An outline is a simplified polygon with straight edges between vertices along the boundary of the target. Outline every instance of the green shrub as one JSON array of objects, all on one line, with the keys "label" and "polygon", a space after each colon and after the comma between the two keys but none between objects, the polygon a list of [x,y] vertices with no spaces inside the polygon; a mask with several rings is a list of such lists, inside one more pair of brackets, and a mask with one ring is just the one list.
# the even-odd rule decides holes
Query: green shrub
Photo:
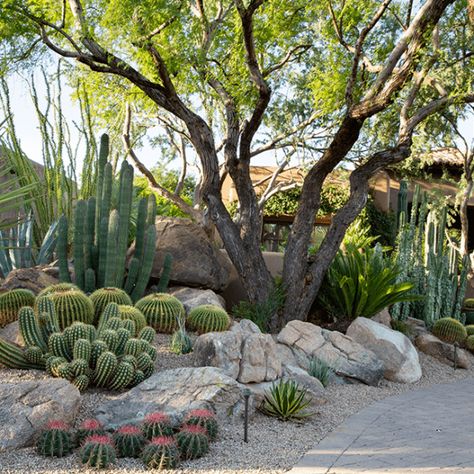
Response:
[{"label": "green shrub", "polygon": [[331,377],[334,372],[332,368],[323,360],[316,357],[313,357],[310,361],[309,365],[308,370],[309,375],[318,379],[325,388],[327,386]]},{"label": "green shrub", "polygon": [[391,327],[392,329],[402,333],[403,334],[408,337],[412,336],[413,332],[412,328],[405,322],[407,321],[397,320],[391,320]]},{"label": "green shrub", "polygon": [[374,248],[367,248],[360,252],[356,247],[349,246],[345,252],[339,251],[329,268],[319,294],[319,301],[333,316],[354,319],[360,316],[371,317],[386,307],[398,302],[413,300],[417,298],[410,294],[414,284],[407,282],[395,283],[399,272],[397,265],[384,255],[381,247],[378,243]]},{"label": "green shrub", "polygon": [[294,420],[301,420],[313,414],[305,411],[312,401],[307,398],[307,393],[306,389],[302,388],[294,381],[281,379],[278,383],[273,383],[269,391],[265,393],[263,402],[260,409],[266,415],[278,418],[283,421]]}]

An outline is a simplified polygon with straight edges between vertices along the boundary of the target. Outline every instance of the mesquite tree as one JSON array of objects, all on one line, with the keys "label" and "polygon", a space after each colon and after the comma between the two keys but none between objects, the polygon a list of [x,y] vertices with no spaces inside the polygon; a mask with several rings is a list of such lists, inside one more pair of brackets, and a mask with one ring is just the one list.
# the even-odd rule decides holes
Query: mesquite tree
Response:
[{"label": "mesquite tree", "polygon": [[[306,0],[195,0],[188,2],[165,0],[63,0],[4,0],[1,13],[3,50],[13,56],[20,46],[22,60],[47,49],[106,78],[119,78],[124,85],[126,100],[139,100],[182,123],[200,161],[202,173],[201,195],[209,213],[239,274],[250,301],[261,302],[269,296],[273,283],[260,249],[262,210],[250,178],[251,159],[262,152],[283,147],[294,138],[299,146],[311,146],[317,130],[326,129],[324,141],[320,141],[302,188],[302,195],[285,254],[283,278],[287,293],[285,310],[271,322],[275,328],[294,318],[304,319],[320,287],[324,274],[340,245],[345,231],[366,203],[368,179],[376,171],[405,159],[410,153],[412,138],[418,125],[442,109],[472,101],[472,30],[468,28],[467,0],[426,0],[419,2],[399,0],[328,0],[321,2]],[[344,160],[350,156],[362,135],[367,134],[379,118],[387,123],[384,141],[355,166],[350,178],[350,199],[337,213],[317,254],[310,261],[308,254],[314,218],[320,206],[321,187],[329,174]],[[238,224],[233,221],[222,201],[220,163],[233,180],[240,204]],[[267,142],[262,138],[269,129],[272,135]]]}]

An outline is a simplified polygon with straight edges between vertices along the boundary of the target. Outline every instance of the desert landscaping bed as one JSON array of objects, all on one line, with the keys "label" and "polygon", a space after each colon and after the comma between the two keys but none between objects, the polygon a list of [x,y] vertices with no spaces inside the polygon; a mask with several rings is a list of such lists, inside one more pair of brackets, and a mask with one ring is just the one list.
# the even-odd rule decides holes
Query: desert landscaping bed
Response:
[{"label": "desert landscaping bed", "polygon": [[[284,422],[263,415],[257,412],[249,423],[249,443],[243,443],[243,425],[241,419],[220,426],[220,433],[217,441],[211,445],[210,452],[203,458],[181,464],[180,469],[172,471],[178,473],[282,473],[291,468],[305,452],[326,436],[348,417],[374,402],[389,396],[439,383],[445,383],[474,376],[474,369],[454,369],[421,352],[419,356],[424,376],[417,382],[412,384],[393,383],[383,379],[377,387],[360,384],[330,384],[324,392],[328,403],[318,406],[316,414],[304,423]],[[0,454],[0,472],[5,474],[36,473],[83,473],[89,471],[82,467],[76,454],[63,458],[45,458],[37,455],[33,447],[4,452]],[[159,335],[156,341],[159,350],[158,369],[170,369],[193,365],[193,355],[174,355],[168,349],[169,336]],[[115,395],[97,389],[83,393],[76,424],[91,416],[94,408],[107,399],[112,399]],[[0,383],[5,383],[38,378],[46,378],[44,372],[32,371],[0,370]],[[107,472],[120,473],[146,472],[140,460],[119,459],[116,465]]]}]

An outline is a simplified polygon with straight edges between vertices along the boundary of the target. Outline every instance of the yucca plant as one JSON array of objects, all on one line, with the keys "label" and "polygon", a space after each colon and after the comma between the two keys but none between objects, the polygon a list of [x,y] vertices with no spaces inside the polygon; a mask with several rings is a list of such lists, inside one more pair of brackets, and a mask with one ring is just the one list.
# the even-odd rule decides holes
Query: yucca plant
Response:
[{"label": "yucca plant", "polygon": [[339,251],[328,270],[325,280],[319,294],[319,302],[334,316],[354,319],[360,316],[371,317],[383,309],[398,302],[414,300],[418,298],[410,293],[413,287],[413,283],[407,282],[396,283],[399,272],[397,265],[389,258],[384,256],[381,245],[377,244],[374,248],[367,248],[360,250],[353,246],[348,246],[345,251]]},{"label": "yucca plant", "polygon": [[313,357],[310,361],[309,365],[308,370],[309,375],[318,379],[325,388],[329,383],[330,378],[334,372],[332,368],[323,360],[316,357]]},{"label": "yucca plant", "polygon": [[263,402],[260,409],[266,415],[278,418],[283,421],[296,420],[302,420],[314,414],[304,410],[310,405],[311,400],[307,395],[307,391],[294,381],[280,379],[279,383],[273,383],[269,391],[265,393]]}]

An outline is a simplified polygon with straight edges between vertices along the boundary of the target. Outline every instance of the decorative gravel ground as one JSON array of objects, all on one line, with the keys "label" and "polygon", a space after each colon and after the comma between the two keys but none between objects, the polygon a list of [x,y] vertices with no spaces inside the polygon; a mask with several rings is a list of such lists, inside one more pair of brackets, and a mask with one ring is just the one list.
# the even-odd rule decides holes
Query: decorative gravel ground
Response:
[{"label": "decorative gravel ground", "polygon": [[[243,443],[243,423],[230,424],[220,427],[220,434],[218,440],[212,444],[208,455],[198,460],[182,463],[180,469],[172,471],[177,474],[228,473],[242,474],[273,473],[282,473],[291,468],[301,456],[340,424],[349,416],[375,401],[386,397],[433,384],[447,382],[474,376],[474,369],[456,371],[428,356],[419,354],[423,370],[423,378],[416,384],[399,384],[383,381],[379,387],[371,387],[359,384],[349,385],[330,385],[325,392],[329,402],[319,408],[319,412],[308,421],[301,423],[283,422],[258,414],[251,420],[249,428],[249,443]],[[44,458],[36,455],[33,448],[0,453],[0,473],[5,474],[48,473],[57,474],[97,472],[82,468],[76,454],[60,459]],[[192,355],[180,356],[170,353],[167,346],[170,337],[160,335],[156,340],[160,351],[158,368],[174,368],[192,365]],[[88,417],[94,408],[109,395],[99,391],[90,391],[84,395],[77,423]],[[106,471],[112,473],[131,473],[146,472],[140,460],[120,460],[115,467]],[[0,370],[0,383],[14,380],[40,377],[44,377],[42,372]]]}]

